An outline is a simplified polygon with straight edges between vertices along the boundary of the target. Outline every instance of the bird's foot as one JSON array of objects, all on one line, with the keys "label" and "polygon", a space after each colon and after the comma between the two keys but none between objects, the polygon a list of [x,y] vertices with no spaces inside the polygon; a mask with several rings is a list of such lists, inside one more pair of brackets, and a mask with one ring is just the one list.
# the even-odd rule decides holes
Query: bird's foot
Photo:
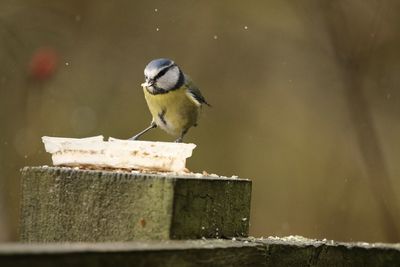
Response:
[{"label": "bird's foot", "polygon": [[180,137],[173,142],[177,143],[182,143],[183,139],[184,138]]}]

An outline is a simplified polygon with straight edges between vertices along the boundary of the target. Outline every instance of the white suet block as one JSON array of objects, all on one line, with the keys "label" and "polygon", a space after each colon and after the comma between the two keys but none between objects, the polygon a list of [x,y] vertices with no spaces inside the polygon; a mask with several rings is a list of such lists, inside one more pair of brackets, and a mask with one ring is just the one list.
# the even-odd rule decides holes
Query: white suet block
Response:
[{"label": "white suet block", "polygon": [[103,136],[99,136],[84,138],[69,138],[53,137],[43,136],[42,140],[45,146],[45,150],[52,154],[53,165],[58,166],[83,167],[100,168],[128,169],[158,171],[175,172],[184,172],[187,158],[191,157],[193,149],[197,146],[194,144],[163,142],[143,141],[121,140],[110,137],[106,142]]}]

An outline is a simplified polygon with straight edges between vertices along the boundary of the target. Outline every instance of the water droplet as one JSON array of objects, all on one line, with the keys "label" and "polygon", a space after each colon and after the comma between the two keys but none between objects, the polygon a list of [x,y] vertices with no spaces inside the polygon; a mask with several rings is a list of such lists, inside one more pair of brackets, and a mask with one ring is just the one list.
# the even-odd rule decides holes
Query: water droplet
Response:
[{"label": "water droplet", "polygon": [[244,29],[247,30],[248,28],[248,26],[244,26]]},{"label": "water droplet", "polygon": [[158,12],[158,9],[156,8],[155,7],[154,12]]},{"label": "water droplet", "polygon": [[212,37],[216,40],[219,38],[217,37],[219,36],[215,35]]},{"label": "water droplet", "polygon": [[159,31],[161,29],[157,28],[156,27],[156,31]]},{"label": "water droplet", "polygon": [[69,62],[65,62],[65,66],[69,66]]}]

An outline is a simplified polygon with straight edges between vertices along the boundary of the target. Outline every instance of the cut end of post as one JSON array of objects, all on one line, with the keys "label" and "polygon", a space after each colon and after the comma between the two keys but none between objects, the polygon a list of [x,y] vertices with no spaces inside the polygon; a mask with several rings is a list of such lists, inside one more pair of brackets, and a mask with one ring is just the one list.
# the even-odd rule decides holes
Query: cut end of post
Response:
[{"label": "cut end of post", "polygon": [[101,168],[148,170],[152,171],[183,172],[186,170],[186,159],[191,157],[193,149],[197,146],[194,144],[144,141],[122,140],[110,137],[108,141],[104,141],[104,136],[99,136],[84,138],[69,138],[53,137],[43,136],[42,140],[45,146],[45,150],[52,154],[53,165],[58,166]]}]

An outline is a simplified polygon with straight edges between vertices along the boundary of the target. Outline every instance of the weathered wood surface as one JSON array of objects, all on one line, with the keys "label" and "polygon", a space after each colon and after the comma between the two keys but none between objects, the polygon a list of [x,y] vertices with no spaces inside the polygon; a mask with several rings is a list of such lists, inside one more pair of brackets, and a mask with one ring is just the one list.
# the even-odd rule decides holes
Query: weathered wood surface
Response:
[{"label": "weathered wood surface", "polygon": [[46,266],[55,266],[59,267],[68,266],[161,266],[247,266],[302,267],[391,267],[400,266],[400,244],[339,243],[331,241],[312,240],[299,237],[271,238],[261,239],[246,239],[238,241],[224,240],[205,240],[179,241],[175,240],[165,241],[153,241],[105,243],[65,243],[39,244],[35,243],[23,244],[0,244],[0,266],[5,267]]},{"label": "weathered wood surface", "polygon": [[55,167],[27,167],[22,170],[22,202],[20,236],[21,241],[35,242],[90,241],[124,241],[139,240],[186,239],[247,236],[249,224],[251,188],[251,181],[245,179],[180,176],[169,174],[153,174],[107,171],[79,170]]},{"label": "weathered wood surface", "polygon": [[100,168],[104,167],[118,169],[132,169],[147,170],[166,171],[183,172],[185,169],[186,159],[192,155],[192,151],[197,146],[193,144],[166,142],[139,141],[115,139],[110,137],[108,141],[104,141],[104,136],[99,136],[84,138],[69,138],[53,137],[43,136],[42,140],[45,146],[46,151],[52,154],[53,165],[60,166],[91,166],[95,168]]},{"label": "weathered wood surface", "polygon": [[301,267],[303,266],[318,267],[389,267],[400,266],[400,244],[365,243],[363,242],[351,243],[337,242],[330,240],[317,240],[309,239],[299,236],[289,236],[291,237],[277,238],[272,237],[263,239],[252,239],[253,242],[264,245],[266,249],[266,266],[277,267]]},{"label": "weathered wood surface", "polygon": [[0,266],[5,267],[26,267],[39,266],[43,267],[56,266],[58,267],[81,266],[89,267],[94,266],[114,267],[135,266],[164,267],[215,266],[263,266],[265,259],[265,251],[263,245],[252,243],[244,244],[243,242],[222,240],[196,240],[192,241],[169,241],[147,242],[107,243],[91,243],[37,244],[33,243],[29,244],[4,244],[0,245]]}]

